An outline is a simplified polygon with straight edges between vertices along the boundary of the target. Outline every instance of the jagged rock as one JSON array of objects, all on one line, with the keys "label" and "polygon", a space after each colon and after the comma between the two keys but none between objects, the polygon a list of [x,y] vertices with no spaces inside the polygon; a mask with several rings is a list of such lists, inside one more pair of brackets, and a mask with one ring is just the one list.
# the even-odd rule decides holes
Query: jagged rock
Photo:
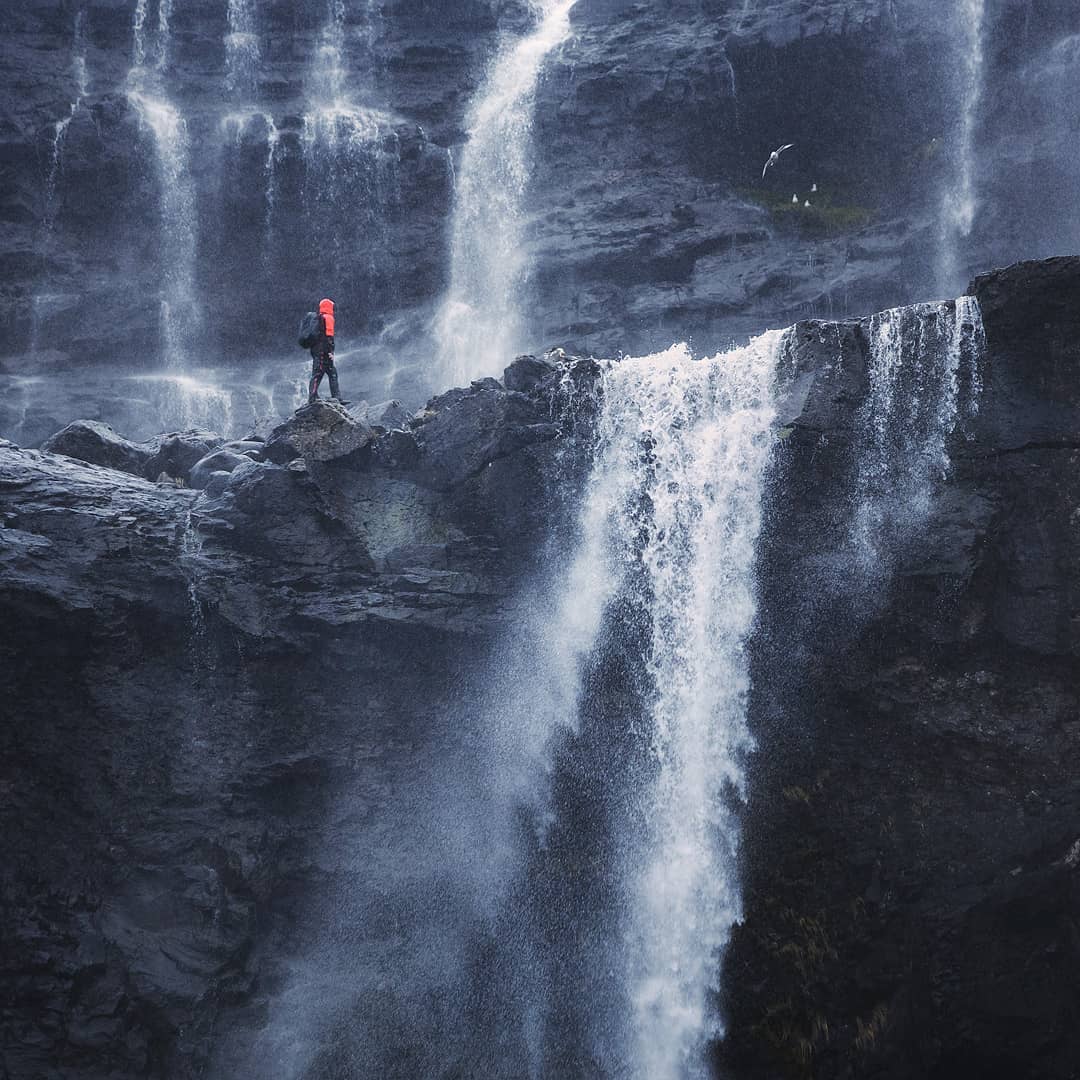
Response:
[{"label": "jagged rock", "polygon": [[194,465],[223,444],[222,437],[215,433],[199,429],[189,429],[184,431],[166,434],[145,444],[150,451],[150,456],[145,466],[143,475],[155,479],[162,473],[177,479],[186,480]]},{"label": "jagged rock", "polygon": [[407,471],[415,468],[420,462],[421,450],[413,432],[393,429],[378,438],[373,444],[372,453],[373,462],[384,468],[400,471]]},{"label": "jagged rock", "polygon": [[452,487],[475,475],[494,461],[526,446],[552,440],[559,435],[559,427],[552,422],[544,404],[525,395],[504,390],[496,380],[482,380],[460,394],[452,392],[434,400],[428,407],[430,417],[417,430],[417,440],[422,452],[420,467],[429,482],[439,487]]},{"label": "jagged rock", "polygon": [[11,441],[6,439],[0,438],[0,449],[19,449],[18,445]]},{"label": "jagged rock", "polygon": [[131,442],[119,435],[109,425],[93,420],[78,420],[71,423],[42,443],[42,449],[47,452],[60,454],[90,463],[140,476],[144,475],[152,453],[146,448]]},{"label": "jagged rock", "polygon": [[231,473],[240,465],[251,458],[239,453],[227,446],[223,446],[198,461],[190,470],[187,476],[188,486],[194,489],[204,488],[213,474],[220,472]]},{"label": "jagged rock", "polygon": [[319,401],[299,408],[294,415],[271,431],[263,451],[267,460],[277,464],[283,464],[302,456],[309,461],[326,462],[344,458],[366,447],[375,436],[370,425],[350,414],[344,407],[332,402]]},{"label": "jagged rock", "polygon": [[[430,883],[389,839],[446,785],[471,783],[446,762],[484,772],[478,745],[459,733],[459,719],[489,692],[504,632],[521,611],[512,596],[534,578],[535,554],[581,489],[589,442],[547,431],[560,400],[485,385],[436,397],[411,431],[386,432],[349,468],[331,468],[306,455],[283,466],[243,458],[230,474],[214,473],[200,495],[55,455],[0,447],[0,699],[10,706],[0,727],[0,812],[19,825],[4,831],[2,975],[19,991],[0,1000],[0,1025],[19,1034],[0,1065],[13,1075],[258,1076],[242,1038],[266,1036],[267,998],[316,910],[306,899],[332,878],[371,891],[363,947],[429,957],[434,904],[411,904]],[[900,1079],[957,1074],[1069,1080],[1080,1057],[1074,954],[1080,808],[1076,787],[1080,568],[1074,551],[1080,469],[1055,399],[1080,383],[1069,310],[1022,324],[1040,295],[1075,296],[1080,277],[1065,265],[1027,293],[1043,269],[1005,271],[982,287],[990,352],[979,416],[953,441],[953,465],[893,583],[863,609],[820,613],[830,551],[846,541],[853,428],[866,392],[867,323],[800,324],[782,373],[791,379],[758,552],[759,629],[747,643],[753,666],[749,719],[758,745],[744,836],[745,894],[722,973],[727,1037],[709,1055],[733,1077]],[[590,723],[612,725],[597,781],[603,793],[626,759],[628,682],[640,655],[618,643],[589,671]],[[1003,420],[1027,372],[1033,377],[1016,440]],[[587,389],[601,365],[577,360],[570,369]],[[417,837],[442,867],[443,837]],[[566,733],[568,754],[589,740]],[[441,869],[433,902],[444,903]]]},{"label": "jagged rock", "polygon": [[559,367],[547,360],[528,355],[520,356],[504,370],[503,382],[507,390],[525,392],[530,391],[557,371]]}]

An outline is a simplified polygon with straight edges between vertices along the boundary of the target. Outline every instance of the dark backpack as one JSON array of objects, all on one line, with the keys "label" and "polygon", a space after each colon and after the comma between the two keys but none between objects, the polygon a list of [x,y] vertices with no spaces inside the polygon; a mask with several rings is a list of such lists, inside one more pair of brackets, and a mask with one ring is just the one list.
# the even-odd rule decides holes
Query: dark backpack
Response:
[{"label": "dark backpack", "polygon": [[309,311],[302,318],[299,330],[298,339],[299,346],[304,349],[311,349],[317,343],[322,331],[321,317],[315,311]]}]

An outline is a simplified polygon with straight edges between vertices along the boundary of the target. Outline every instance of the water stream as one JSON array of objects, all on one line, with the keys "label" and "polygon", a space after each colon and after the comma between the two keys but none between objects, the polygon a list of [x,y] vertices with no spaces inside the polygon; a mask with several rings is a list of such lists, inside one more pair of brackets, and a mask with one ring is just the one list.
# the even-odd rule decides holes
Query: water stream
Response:
[{"label": "water stream", "polygon": [[506,45],[496,57],[465,119],[468,136],[457,169],[450,247],[450,282],[435,323],[439,354],[441,387],[464,385],[480,376],[495,375],[522,344],[522,291],[526,277],[525,228],[525,198],[530,174],[534,96],[546,59],[571,36],[570,12],[576,0],[544,0],[536,5],[538,22],[533,32]]},{"label": "water stream", "polygon": [[979,111],[983,87],[985,0],[959,0],[956,6],[954,43],[956,48],[956,66],[954,99],[958,104],[958,114],[950,137],[952,141],[950,157],[952,169],[941,204],[938,285],[943,294],[954,294],[967,284],[960,279],[968,268],[961,249],[972,231],[978,208],[978,168],[975,143]]},{"label": "water stream", "polygon": [[136,61],[127,78],[127,99],[137,114],[141,130],[149,135],[153,148],[158,188],[159,218],[158,264],[160,275],[159,311],[162,357],[167,367],[181,368],[188,364],[201,320],[201,309],[196,295],[197,215],[195,186],[190,169],[189,133],[186,119],[168,94],[166,73],[170,55],[172,0],[159,1],[154,64],[147,67],[146,0],[138,0],[133,17],[133,54]]},{"label": "water stream", "polygon": [[75,93],[67,114],[55,122],[50,159],[45,188],[45,211],[43,217],[43,227],[46,237],[50,236],[55,223],[57,186],[62,170],[63,149],[69,126],[76,116],[89,92],[89,76],[87,64],[85,32],[85,10],[80,7],[76,13],[74,21],[71,68],[74,81]]}]

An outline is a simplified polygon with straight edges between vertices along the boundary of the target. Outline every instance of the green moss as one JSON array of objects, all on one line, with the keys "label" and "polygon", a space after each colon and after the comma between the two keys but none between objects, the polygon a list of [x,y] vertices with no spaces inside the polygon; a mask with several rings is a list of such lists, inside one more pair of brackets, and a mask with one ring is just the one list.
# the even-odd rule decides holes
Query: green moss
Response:
[{"label": "green moss", "polygon": [[[746,201],[761,206],[768,211],[775,224],[805,235],[840,235],[857,231],[872,223],[877,215],[873,208],[848,202],[836,194],[821,191],[813,194],[800,195],[798,203],[776,191],[754,188],[738,190],[737,194]],[[803,204],[808,198],[812,204],[808,207]]]}]

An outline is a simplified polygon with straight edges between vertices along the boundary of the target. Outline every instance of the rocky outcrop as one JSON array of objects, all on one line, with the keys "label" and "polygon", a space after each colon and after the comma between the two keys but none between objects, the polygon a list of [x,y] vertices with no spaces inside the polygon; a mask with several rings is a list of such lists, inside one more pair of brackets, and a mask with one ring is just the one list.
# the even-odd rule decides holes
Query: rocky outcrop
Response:
[{"label": "rocky outcrop", "polygon": [[[181,489],[46,452],[0,447],[0,645],[3,699],[11,704],[0,739],[5,855],[0,872],[0,915],[7,929],[0,964],[0,1067],[15,1077],[57,1068],[65,1076],[193,1076],[202,1073],[217,1038],[215,1016],[260,1000],[260,922],[277,918],[324,873],[308,836],[365,754],[356,739],[397,746],[394,769],[407,774],[432,738],[430,717],[504,623],[506,597],[537,558],[537,521],[552,523],[558,470],[551,438],[500,440],[498,427],[510,413],[523,424],[551,414],[543,393],[529,397],[488,386],[430,405],[424,440],[398,429],[381,435],[327,403],[284,424],[266,447],[291,445],[287,465],[243,456],[230,473],[214,472],[205,491]],[[453,458],[467,445],[480,447],[464,472]]]},{"label": "rocky outcrop", "polygon": [[[548,59],[538,92],[529,200],[530,332],[536,349],[559,343],[598,355],[646,351],[691,337],[701,350],[714,351],[735,337],[807,317],[831,317],[960,290],[963,280],[938,281],[942,198],[956,184],[962,70],[971,41],[965,11],[924,0],[905,3],[784,0],[762,4],[578,0],[570,42]],[[305,297],[329,273],[350,343],[372,347],[352,360],[374,382],[386,365],[385,332],[393,354],[412,352],[446,283],[454,159],[465,139],[465,112],[503,35],[523,34],[531,22],[527,4],[468,0],[447,11],[412,0],[349,7],[343,33],[346,92],[356,114],[340,116],[349,137],[305,140],[319,128],[311,107],[313,68],[327,7],[320,2],[260,5],[254,25],[261,49],[257,85],[242,96],[227,85],[226,7],[195,0],[172,11],[164,87],[187,127],[199,262],[195,283],[204,312],[189,356],[192,363],[249,367],[292,337],[292,321],[258,317],[281,298]],[[159,281],[160,190],[154,134],[129,97],[134,5],[83,5],[32,1],[9,12],[2,57],[21,89],[2,137],[10,166],[0,200],[5,227],[0,315],[8,385],[30,399],[30,409],[0,406],[0,431],[29,444],[56,425],[33,414],[49,407],[17,378],[27,370],[85,375],[87,362],[117,366],[115,342],[103,340],[101,325],[124,325],[124,365],[137,372],[161,350],[158,300],[131,305],[132,280]],[[1075,246],[1075,161],[1056,150],[1070,135],[1060,103],[1076,96],[1075,9],[1063,0],[1033,6],[991,5],[984,11],[982,81],[973,159],[979,206],[971,238],[960,241],[958,266],[986,265]],[[786,138],[798,149],[763,182],[760,167],[771,149]],[[78,91],[73,59],[83,49],[90,91],[71,116]],[[122,396],[111,381],[94,385],[94,397]],[[157,46],[152,11],[145,39],[153,63]],[[332,251],[316,238],[333,221]],[[243,334],[231,330],[236,311],[246,313]],[[66,402],[65,416],[94,413]]]},{"label": "rocky outcrop", "polygon": [[372,441],[374,434],[366,420],[358,418],[336,403],[317,401],[297,410],[296,414],[270,432],[263,451],[268,461],[283,464],[300,457],[319,462],[326,462],[346,457],[363,449]]},{"label": "rocky outcrop", "polygon": [[107,425],[93,420],[79,420],[71,423],[44,442],[41,448],[48,453],[61,454],[85,462],[142,476],[150,458],[150,451],[121,437]]},{"label": "rocky outcrop", "polygon": [[[483,783],[482,761],[457,725],[486,683],[504,677],[515,594],[535,578],[553,538],[555,560],[589,460],[589,412],[600,364],[569,358],[557,363],[518,359],[505,376],[436,397],[404,427],[380,432],[327,403],[279,427],[284,462],[252,445],[196,492],[50,453],[0,446],[0,699],[9,704],[0,733],[0,921],[0,1070],[14,1076],[220,1078],[253,1074],[243,1037],[266,1028],[295,953],[304,945],[311,895],[332,896],[331,884],[372,890],[371,926],[339,926],[327,905],[316,914],[386,969],[387,988],[373,1008],[392,1013],[403,999],[393,972],[406,960],[428,968],[427,906],[389,911],[383,883],[407,881],[415,851],[396,847],[390,824],[399,788],[424,798],[447,753],[471,772],[453,783]],[[868,519],[884,542],[877,561],[852,559],[853,503],[881,492],[858,478],[876,322],[800,323],[789,337],[760,565],[760,626],[753,642],[751,716],[757,742],[744,849],[744,917],[724,960],[725,1037],[714,1057],[734,1077],[1070,1077],[1079,1057],[1075,979],[1080,803],[1070,765],[1080,748],[1080,571],[1075,557],[1080,451],[1074,437],[1080,399],[1079,259],[1015,266],[975,280],[988,346],[976,410],[962,411],[948,441],[952,472],[914,517],[890,504]],[[625,656],[591,689],[597,710],[627,708]],[[905,315],[925,331],[953,318],[948,305]],[[964,401],[976,394],[964,352],[957,370]],[[591,767],[609,784],[621,748]],[[960,321],[962,350],[971,350],[974,323]],[[450,881],[437,905],[454,908]]]},{"label": "rocky outcrop", "polygon": [[1080,563],[1076,560],[1080,464],[1080,313],[1069,299],[1080,286],[1080,259],[1018,265],[977,278],[970,289],[982,305],[987,345],[978,413],[961,425],[951,445],[952,475],[907,543],[893,543],[886,577],[877,565],[858,570],[834,557],[849,544],[850,465],[858,445],[851,403],[862,399],[868,326],[812,324],[799,329],[796,350],[842,361],[818,366],[810,387],[794,406],[773,491],[762,570],[763,610],[752,707],[759,745],[746,840],[746,917],[728,952],[725,997],[729,1036],[717,1056],[734,1076],[817,1077],[1071,1077],[1080,1054],[1076,1024],[1080,1003],[1070,972],[1077,959],[1076,913],[1080,876],[1073,853],[1080,834],[1080,793],[1070,763],[1080,749]]},{"label": "rocky outcrop", "polygon": [[150,455],[142,472],[147,479],[156,480],[163,474],[176,480],[186,480],[195,465],[222,445],[221,435],[204,430],[192,429],[187,431],[169,433],[149,442]]}]

